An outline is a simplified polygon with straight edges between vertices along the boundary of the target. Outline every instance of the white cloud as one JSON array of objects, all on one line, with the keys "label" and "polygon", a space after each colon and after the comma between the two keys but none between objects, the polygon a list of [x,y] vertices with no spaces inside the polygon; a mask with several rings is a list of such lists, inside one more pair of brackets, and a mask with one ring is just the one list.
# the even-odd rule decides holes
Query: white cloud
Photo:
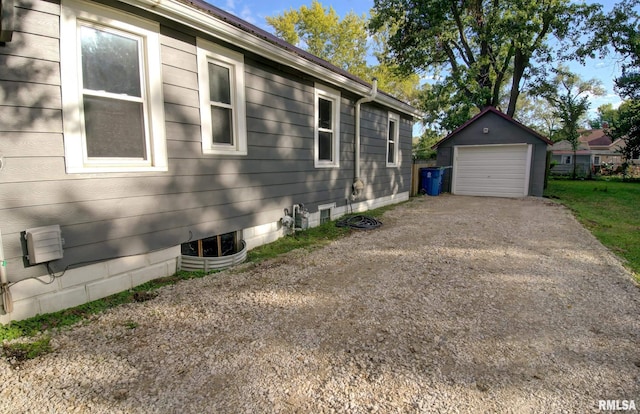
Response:
[{"label": "white cloud", "polygon": [[[240,13],[239,17],[248,22],[255,25],[256,23],[256,19],[253,15],[252,11],[249,6],[244,6],[241,12]],[[231,1],[233,0],[228,0]]]}]

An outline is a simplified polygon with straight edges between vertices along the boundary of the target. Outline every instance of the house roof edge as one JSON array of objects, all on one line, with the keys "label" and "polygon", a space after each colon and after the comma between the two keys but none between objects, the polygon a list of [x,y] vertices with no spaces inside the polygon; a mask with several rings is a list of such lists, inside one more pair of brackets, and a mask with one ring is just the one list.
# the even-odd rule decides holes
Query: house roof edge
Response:
[{"label": "house roof edge", "polygon": [[[310,74],[325,82],[344,89],[361,96],[366,96],[371,92],[372,84],[334,65],[279,38],[274,35],[219,8],[201,0],[119,0],[119,1],[145,10],[149,10],[158,15],[180,23],[247,50],[256,51],[265,57]],[[423,113],[411,105],[396,98],[389,94],[380,91],[375,101],[410,116],[415,119],[423,117]]]}]

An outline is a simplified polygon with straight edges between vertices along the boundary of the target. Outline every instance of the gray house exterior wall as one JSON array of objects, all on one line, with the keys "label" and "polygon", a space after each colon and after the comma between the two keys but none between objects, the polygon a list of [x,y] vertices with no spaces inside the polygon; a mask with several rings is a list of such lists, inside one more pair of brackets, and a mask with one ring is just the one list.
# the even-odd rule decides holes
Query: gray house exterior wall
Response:
[{"label": "gray house exterior wall", "polygon": [[[208,36],[196,30],[145,11],[113,1],[106,4],[160,23],[160,34],[168,172],[68,174],[65,169],[59,42],[61,6],[54,1],[17,0],[16,28],[12,41],[0,47],[0,157],[0,231],[8,277],[15,304],[13,313],[0,317],[2,323],[84,303],[175,272],[180,243],[234,231],[241,231],[254,247],[283,235],[278,221],[293,203],[302,203],[315,216],[320,205],[334,205],[334,217],[350,209],[361,210],[407,200],[411,179],[411,158],[412,114],[395,111],[376,102],[362,104],[361,131],[361,177],[366,185],[362,196],[355,200],[350,199],[354,177],[355,102],[363,96],[341,89],[340,168],[314,168],[314,84],[325,81]],[[201,143],[196,35],[243,53],[245,59],[246,113],[248,156],[203,155]],[[29,266],[25,260],[24,229],[60,224],[64,241],[64,258],[51,263],[51,269],[58,275],[69,266],[66,274],[45,285],[31,278],[49,276],[43,265]],[[400,115],[399,167],[386,167],[387,123],[389,111]]]},{"label": "gray house exterior wall", "polygon": [[[437,149],[437,166],[453,166],[453,146],[476,145],[505,144],[524,143],[533,145],[529,187],[529,195],[536,196],[542,196],[544,188],[544,180],[546,165],[546,155],[548,143],[534,133],[514,122],[492,111],[488,111],[463,126],[439,143]],[[443,177],[442,192],[451,192],[451,169],[446,169]],[[488,128],[490,133],[483,133],[483,128]]]},{"label": "gray house exterior wall", "polygon": [[[565,154],[551,154],[551,161],[555,161],[557,163],[550,169],[550,173],[554,175],[571,175],[573,172],[573,162],[568,164],[563,162]],[[590,175],[591,171],[591,154],[578,154],[576,157],[576,174],[582,176]],[[570,155],[573,159],[573,154]]]}]

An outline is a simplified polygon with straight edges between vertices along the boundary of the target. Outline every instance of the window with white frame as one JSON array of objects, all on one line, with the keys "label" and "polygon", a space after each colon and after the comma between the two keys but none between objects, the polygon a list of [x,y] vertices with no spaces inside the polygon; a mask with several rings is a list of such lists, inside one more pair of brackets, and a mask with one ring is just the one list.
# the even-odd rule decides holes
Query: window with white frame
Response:
[{"label": "window with white frame", "polygon": [[565,164],[571,164],[572,160],[572,156],[570,155],[566,155],[564,156],[563,157],[563,161],[561,161]]},{"label": "window with white frame", "polygon": [[197,42],[198,70],[199,78],[202,144],[203,154],[247,155],[247,145],[245,109],[244,56],[212,42],[198,38]]},{"label": "window with white frame", "polygon": [[400,119],[398,115],[393,113],[389,113],[388,118],[387,140],[386,151],[387,157],[386,166],[398,166],[398,155],[399,133],[399,129]]},{"label": "window with white frame", "polygon": [[159,33],[159,24],[136,17],[105,7],[74,0],[63,0],[61,6],[61,65],[65,158],[67,173],[97,172],[166,171],[168,166],[165,140]]},{"label": "window with white frame", "polygon": [[315,110],[314,159],[315,167],[339,167],[339,136],[340,114],[340,92],[324,86],[316,85],[315,92]]},{"label": "window with white frame", "polygon": [[319,223],[322,224],[326,223],[330,221],[331,221],[332,214],[332,210],[336,207],[336,203],[330,203],[328,204],[320,205],[318,206],[319,216]]}]

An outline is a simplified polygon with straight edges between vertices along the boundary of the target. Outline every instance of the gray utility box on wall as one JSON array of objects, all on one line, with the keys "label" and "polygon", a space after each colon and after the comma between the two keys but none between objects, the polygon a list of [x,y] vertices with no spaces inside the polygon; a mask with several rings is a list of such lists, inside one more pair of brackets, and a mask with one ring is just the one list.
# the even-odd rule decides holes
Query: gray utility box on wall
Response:
[{"label": "gray utility box on wall", "polygon": [[33,228],[25,230],[25,237],[27,244],[27,248],[28,254],[27,259],[31,265],[48,262],[59,259],[63,257],[63,251],[60,225],[52,225],[43,227]]}]

